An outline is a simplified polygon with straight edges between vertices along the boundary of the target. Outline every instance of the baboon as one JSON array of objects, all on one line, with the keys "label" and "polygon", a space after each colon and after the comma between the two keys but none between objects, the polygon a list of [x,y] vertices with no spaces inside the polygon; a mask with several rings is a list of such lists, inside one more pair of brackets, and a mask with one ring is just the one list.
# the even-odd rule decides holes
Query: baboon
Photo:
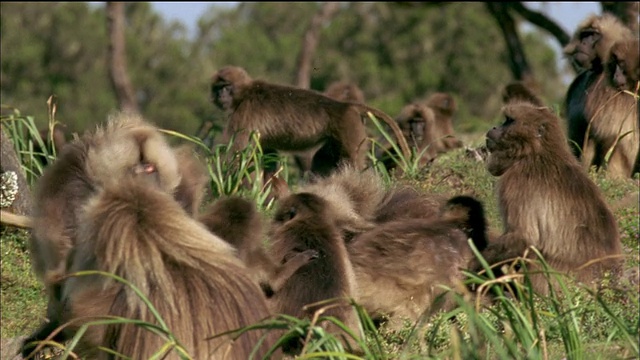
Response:
[{"label": "baboon", "polygon": [[[29,241],[29,250],[35,275],[44,283],[48,299],[47,316],[50,322],[46,322],[27,339],[25,343],[44,339],[59,325],[52,320],[58,318],[62,305],[60,301],[60,280],[65,276],[68,254],[77,243],[78,216],[83,204],[103,185],[99,183],[109,179],[108,174],[118,165],[108,155],[103,158],[104,166],[100,168],[89,168],[87,162],[89,154],[100,150],[108,144],[122,153],[130,152],[131,161],[150,163],[148,170],[153,170],[152,164],[162,161],[165,165],[159,171],[151,171],[149,175],[165,188],[174,190],[174,196],[189,213],[197,209],[204,190],[195,186],[201,178],[190,152],[181,150],[175,155],[160,133],[151,125],[140,118],[123,114],[118,114],[111,117],[107,126],[85,134],[65,145],[54,163],[47,167],[36,184],[32,234]],[[144,167],[131,167],[131,171],[145,172]],[[60,342],[65,340],[62,333],[54,339]],[[180,173],[179,177],[172,176],[175,167]],[[25,349],[24,356],[28,354],[31,350]],[[179,160],[174,162],[176,155]]]},{"label": "baboon", "polygon": [[446,199],[438,195],[427,195],[422,193],[410,186],[396,186],[388,191],[384,200],[379,205],[376,210],[373,223],[378,224],[406,219],[428,219],[438,215]]},{"label": "baboon", "polygon": [[[420,102],[413,102],[403,107],[398,115],[395,119],[403,133],[409,144],[415,151],[415,156],[420,156],[420,164],[424,166],[433,160],[436,156],[440,145],[437,136],[438,132],[436,128],[436,117],[433,110]],[[393,147],[388,147],[379,157],[387,170],[393,169],[397,167],[397,162],[393,159],[397,154]]]},{"label": "baboon", "polygon": [[[601,16],[591,16],[579,25],[571,41],[564,49],[565,54],[584,69],[570,85],[565,98],[565,111],[567,119],[567,135],[575,155],[582,160],[585,167],[606,168],[608,173],[617,177],[628,177],[632,175],[634,161],[640,145],[637,121],[637,103],[632,96],[626,96],[612,87],[606,76],[605,65],[609,62],[610,50],[615,42],[635,39],[635,35],[613,15],[605,14]],[[610,151],[610,159],[605,159]]]},{"label": "baboon", "polygon": [[[551,267],[559,271],[573,273],[581,282],[600,278],[604,270],[616,270],[621,259],[614,258],[622,253],[616,221],[599,189],[572,154],[560,126],[560,121],[549,108],[539,107],[531,103],[515,101],[503,107],[504,123],[486,133],[486,143],[489,153],[487,168],[492,175],[498,177],[497,195],[504,231],[502,235],[488,246],[483,255],[490,264],[522,255],[526,248],[533,246],[537,248]],[[548,291],[548,284],[544,276],[531,274],[531,278],[534,290],[543,294]],[[528,267],[535,270],[535,264]],[[479,268],[477,264],[470,268]]]},{"label": "baboon", "polygon": [[392,329],[400,329],[404,320],[416,321],[425,310],[431,313],[443,307],[453,305],[447,297],[439,298],[445,292],[440,286],[455,286],[464,279],[462,269],[466,269],[473,254],[466,240],[470,237],[479,249],[486,247],[485,221],[483,207],[479,201],[469,196],[458,196],[450,199],[436,215],[429,218],[403,218],[382,223],[372,230],[359,234],[346,246],[356,275],[357,293],[356,301],[365,308],[374,321],[380,322],[388,318],[387,326]]},{"label": "baboon", "polygon": [[606,69],[608,79],[613,86],[619,90],[626,90],[635,92],[638,87],[638,82],[640,78],[640,43],[638,39],[622,41],[614,43],[610,50],[610,57]]},{"label": "baboon", "polygon": [[346,102],[336,100],[314,91],[288,86],[269,83],[261,80],[253,80],[244,69],[236,66],[226,66],[215,73],[212,78],[211,92],[214,104],[228,112],[230,117],[224,131],[225,140],[235,135],[233,149],[242,149],[248,142],[250,131],[258,131],[260,135],[260,142],[265,152],[286,151],[292,152],[311,149],[315,146],[323,144],[314,156],[311,167],[314,174],[327,175],[335,169],[339,163],[346,161],[360,169],[364,168],[366,147],[366,131],[362,118],[365,112],[370,112],[384,120],[394,131],[400,147],[405,154],[409,155],[409,149],[395,121],[381,111],[360,103]]},{"label": "baboon", "polygon": [[[163,323],[159,323],[145,303],[129,286],[104,275],[67,276],[59,282],[62,306],[56,321],[60,324],[69,323],[64,332],[70,336],[84,324],[94,319],[114,316],[143,321],[166,327],[176,338],[186,353],[193,358],[221,358],[248,359],[263,336],[260,332],[245,332],[208,339],[221,333],[254,324],[270,316],[266,301],[260,289],[251,279],[247,269],[236,256],[232,246],[211,233],[185,210],[173,195],[181,180],[176,154],[166,144],[159,132],[134,117],[124,116],[97,130],[93,141],[86,143],[83,161],[84,171],[94,188],[88,199],[79,205],[74,244],[66,260],[65,275],[88,270],[108,272],[124,278],[139,289],[161,316]],[[139,359],[148,358],[160,350],[168,340],[157,332],[132,324],[109,324],[89,327],[74,350],[85,358],[111,358],[110,354],[97,348],[105,348],[127,357]],[[270,345],[268,340],[257,352],[261,357]],[[175,349],[168,349],[166,355],[177,358],[177,353],[169,354]]]},{"label": "baboon", "polygon": [[283,284],[297,269],[317,256],[316,251],[304,251],[288,260],[285,264],[279,265],[270,257],[265,248],[263,242],[265,235],[263,227],[263,219],[256,207],[254,202],[237,196],[231,196],[218,199],[210,205],[204,213],[200,215],[199,220],[212,232],[233,246],[237,251],[238,256],[251,272],[255,280],[261,287],[266,296],[270,297],[281,288]]},{"label": "baboon", "polygon": [[508,103],[513,100],[523,100],[528,101],[537,106],[545,106],[544,103],[531,87],[527,86],[524,82],[520,81],[516,81],[506,85],[503,90],[502,95],[503,102],[504,104]]},{"label": "baboon", "polygon": [[[300,318],[313,317],[314,313],[328,304],[316,304],[322,301],[336,299],[335,303],[327,307],[324,316],[334,316],[358,334],[359,320],[354,309],[350,304],[349,299],[354,297],[355,286],[353,269],[349,260],[343,239],[336,225],[336,215],[332,213],[328,202],[318,195],[301,192],[291,195],[279,201],[272,223],[271,234],[272,244],[271,251],[276,260],[284,262],[304,251],[313,250],[317,252],[317,257],[297,270],[271,298],[273,312],[292,315]],[[321,323],[327,330],[342,338],[344,342],[350,345],[354,351],[358,351],[353,338],[343,332],[332,322]],[[296,352],[301,344],[289,344],[290,352]]]},{"label": "baboon", "polygon": [[435,115],[436,124],[435,128],[436,132],[434,136],[437,140],[437,151],[440,153],[449,151],[463,146],[463,143],[455,137],[455,132],[453,128],[453,117],[457,109],[457,105],[453,96],[447,93],[437,92],[427,97],[425,104],[433,110]]}]

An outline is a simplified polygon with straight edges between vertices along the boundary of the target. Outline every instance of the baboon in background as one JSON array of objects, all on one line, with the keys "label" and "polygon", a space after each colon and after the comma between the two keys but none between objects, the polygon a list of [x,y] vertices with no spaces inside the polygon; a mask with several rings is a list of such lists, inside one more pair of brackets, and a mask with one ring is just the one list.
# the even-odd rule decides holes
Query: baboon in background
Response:
[{"label": "baboon in background", "polygon": [[[436,126],[435,114],[432,109],[421,103],[417,102],[413,102],[403,107],[397,117],[395,118],[407,141],[415,150],[415,156],[420,156],[420,164],[424,166],[433,160],[436,156],[440,145],[436,136],[438,133]],[[388,147],[379,157],[387,170],[395,169],[397,164],[394,158],[397,154],[393,147]]]},{"label": "baboon in background", "polygon": [[[35,275],[43,282],[48,296],[47,316],[50,321],[46,322],[27,339],[25,343],[45,339],[59,324],[54,321],[61,312],[60,281],[66,274],[66,266],[69,252],[77,243],[78,214],[82,206],[101,184],[103,178],[113,171],[114,162],[108,157],[104,158],[105,165],[103,169],[88,168],[86,161],[90,151],[95,152],[98,147],[110,143],[126,151],[134,149],[130,156],[141,156],[135,160],[151,164],[162,161],[165,165],[160,169],[149,174],[165,188],[175,189],[174,196],[188,212],[198,208],[197,201],[202,198],[201,192],[205,191],[194,186],[201,177],[196,171],[199,167],[194,164],[195,160],[190,152],[181,150],[174,156],[163,136],[152,126],[139,118],[121,114],[112,117],[106,128],[87,133],[65,145],[54,163],[47,167],[35,186],[33,225],[32,232],[29,242],[29,250]],[[173,176],[174,166],[182,174],[177,177]],[[66,339],[61,334],[53,340],[61,342]],[[146,171],[139,166],[130,171]],[[176,163],[172,162],[176,155],[180,159]],[[22,353],[26,356],[31,351],[27,349]]]},{"label": "baboon in background", "polygon": [[[317,252],[317,258],[299,268],[271,298],[273,312],[292,315],[300,318],[313,317],[314,313],[328,304],[317,304],[323,300],[337,299],[336,303],[326,309],[323,316],[334,316],[355,332],[359,330],[359,320],[354,308],[350,305],[349,298],[353,298],[355,293],[355,278],[340,231],[336,225],[336,214],[332,213],[330,204],[317,194],[299,192],[280,200],[272,222],[271,235],[272,242],[271,252],[277,261],[284,261],[305,251],[312,250]],[[321,324],[329,331],[339,336],[356,351],[358,350],[352,338],[329,321]],[[301,344],[290,344],[288,352],[297,352]]]},{"label": "baboon in background", "polygon": [[395,329],[402,328],[404,320],[416,321],[425,310],[433,312],[444,306],[452,305],[450,299],[439,299],[439,295],[445,292],[440,286],[454,286],[465,278],[462,269],[466,269],[473,255],[467,241],[470,236],[479,249],[483,249],[487,244],[485,231],[486,227],[483,207],[480,202],[470,196],[458,196],[450,199],[438,214],[427,219],[413,218],[404,218],[379,224],[376,228],[358,235],[346,246],[356,275],[357,292],[356,301],[363,306],[376,322],[388,317],[388,327]]},{"label": "baboon in background", "polygon": [[255,202],[235,196],[218,199],[206,209],[199,219],[209,230],[233,246],[237,251],[238,256],[251,272],[255,280],[261,287],[267,297],[271,296],[280,289],[286,280],[301,266],[307,263],[318,255],[313,251],[305,251],[293,257],[280,266],[269,256],[263,244],[265,233],[263,227],[263,219],[256,207]]},{"label": "baboon in background", "polygon": [[627,90],[633,92],[637,89],[640,76],[640,56],[639,51],[640,47],[640,43],[638,39],[621,41],[615,43],[610,50],[610,57],[606,69],[608,78],[613,86],[619,90]]},{"label": "baboon in background", "polygon": [[434,136],[437,140],[438,145],[437,150],[440,153],[449,151],[463,146],[463,143],[455,137],[455,132],[453,128],[453,117],[457,109],[457,105],[453,96],[447,93],[437,92],[427,97],[424,103],[434,111],[436,123],[435,129],[437,130]]},{"label": "baboon in background", "polygon": [[520,81],[516,81],[508,84],[504,88],[502,94],[503,103],[506,104],[513,100],[520,100],[527,101],[538,106],[545,106],[544,103],[531,87],[527,86],[524,82]]},{"label": "baboon in background", "polygon": [[365,112],[370,112],[384,120],[393,129],[401,149],[408,156],[409,150],[405,140],[395,121],[381,111],[360,103],[346,102],[336,100],[314,91],[289,86],[274,84],[259,80],[252,80],[245,70],[236,66],[228,66],[222,68],[213,75],[211,84],[211,92],[214,103],[219,107],[229,112],[229,119],[224,131],[226,141],[235,134],[233,149],[241,149],[247,145],[250,131],[260,132],[260,142],[265,152],[286,151],[292,152],[310,149],[321,144],[312,161],[312,173],[324,176],[332,172],[342,162],[346,161],[360,169],[364,168],[366,148],[366,131],[362,118]]},{"label": "baboon in background", "polygon": [[[75,244],[68,255],[66,273],[89,270],[109,272],[124,278],[137,287],[154,306],[171,332],[192,358],[219,358],[248,359],[264,334],[259,331],[246,332],[233,339],[229,336],[207,339],[218,334],[257,323],[271,315],[260,289],[251,279],[247,269],[236,256],[233,247],[213,234],[186,212],[172,195],[181,181],[176,155],[165,143],[159,131],[131,116],[121,116],[110,122],[85,144],[82,170],[95,188],[86,201],[78,204]],[[70,336],[88,321],[109,316],[115,316],[157,323],[153,315],[142,300],[130,287],[107,276],[93,275],[64,278],[58,285],[64,307],[56,315],[58,324],[70,322],[64,331]],[[130,358],[149,358],[166,344],[166,339],[153,331],[133,324],[113,324],[89,327],[74,350],[83,357],[97,359],[112,357],[97,347],[103,347]],[[257,353],[261,357],[271,344],[269,339]],[[79,169],[61,169],[71,173]]]},{"label": "baboon in background", "polygon": [[[549,108],[539,107],[527,102],[513,102],[502,108],[505,119],[503,124],[490,130],[485,137],[489,153],[487,168],[492,175],[499,177],[497,184],[497,198],[503,222],[504,233],[494,242],[490,243],[483,255],[490,264],[522,255],[526,248],[532,246],[538,248],[547,263],[558,271],[574,273],[578,280],[587,281],[600,278],[605,270],[617,270],[621,259],[615,257],[621,255],[621,246],[616,222],[599,189],[571,153],[558,119]],[[531,278],[534,289],[543,294],[547,292],[548,286],[545,276],[532,274]],[[579,268],[596,259],[602,260],[583,268]],[[480,269],[477,263],[470,268]],[[532,264],[528,269],[537,268]]]},{"label": "baboon in background", "polygon": [[[585,70],[578,75],[570,85],[565,98],[565,111],[567,119],[567,134],[575,155],[580,158],[585,167],[595,166],[599,168],[606,167],[609,174],[619,177],[628,177],[632,175],[634,161],[640,147],[640,136],[637,123],[637,103],[632,96],[626,96],[610,85],[606,75],[605,66],[609,61],[610,49],[615,42],[636,39],[636,35],[613,15],[605,14],[601,16],[590,16],[579,25],[571,41],[564,49],[566,55]],[[612,147],[614,149],[608,162],[605,157]]]},{"label": "baboon in background", "polygon": [[[324,92],[324,95],[339,101],[364,103],[365,99],[364,94],[360,88],[354,83],[346,81],[334,81],[328,86]],[[320,147],[319,145],[310,150],[295,153],[293,156],[296,164],[301,171],[303,175],[311,171],[311,167],[314,155]]]}]

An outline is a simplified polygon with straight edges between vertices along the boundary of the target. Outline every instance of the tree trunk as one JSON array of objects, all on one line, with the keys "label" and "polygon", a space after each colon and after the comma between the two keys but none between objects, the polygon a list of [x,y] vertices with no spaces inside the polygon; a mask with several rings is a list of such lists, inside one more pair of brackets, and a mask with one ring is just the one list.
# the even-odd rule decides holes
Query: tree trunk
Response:
[{"label": "tree trunk", "polygon": [[125,21],[124,2],[106,2],[107,26],[109,37],[108,60],[108,66],[110,79],[115,92],[118,103],[121,110],[129,112],[139,113],[138,105],[135,96],[135,92],[129,78],[127,73],[125,31]]},{"label": "tree trunk", "polygon": [[487,9],[495,19],[503,34],[508,50],[510,67],[515,80],[522,81],[529,83],[535,83],[534,77],[531,69],[527,61],[517,30],[514,19],[509,13],[509,3],[486,2]]},{"label": "tree trunk", "polygon": [[325,2],[322,5],[320,10],[314,15],[308,28],[305,33],[300,53],[298,59],[296,85],[302,88],[309,88],[310,84],[312,61],[316,51],[322,25],[333,17],[337,12],[341,4],[337,2]]}]

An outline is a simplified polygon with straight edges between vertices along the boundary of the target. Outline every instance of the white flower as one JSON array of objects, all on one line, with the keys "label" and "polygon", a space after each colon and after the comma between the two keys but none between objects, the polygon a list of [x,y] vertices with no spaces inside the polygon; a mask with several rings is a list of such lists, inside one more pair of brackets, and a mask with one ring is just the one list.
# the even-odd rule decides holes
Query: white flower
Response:
[{"label": "white flower", "polygon": [[17,176],[16,172],[12,171],[8,171],[0,174],[0,207],[2,208],[9,207],[13,203],[18,192],[18,187]]}]

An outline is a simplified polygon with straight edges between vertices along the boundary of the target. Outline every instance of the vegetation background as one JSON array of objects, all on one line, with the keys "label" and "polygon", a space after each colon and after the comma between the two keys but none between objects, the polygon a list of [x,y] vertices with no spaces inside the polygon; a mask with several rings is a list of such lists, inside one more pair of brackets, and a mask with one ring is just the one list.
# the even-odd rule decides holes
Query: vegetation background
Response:
[{"label": "vegetation background", "polygon": [[[451,92],[460,106],[453,124],[463,141],[472,147],[484,141],[484,133],[498,121],[502,87],[512,80],[526,80],[538,86],[546,103],[560,111],[567,85],[563,78],[575,74],[557,55],[549,41],[563,45],[571,35],[533,18],[525,3],[474,3],[470,2],[400,3],[357,2],[343,3],[320,27],[317,46],[309,72],[308,87],[321,91],[333,80],[352,80],[362,88],[368,103],[394,116],[404,104],[436,91]],[[193,37],[183,25],[165,20],[148,2],[132,2],[125,5],[126,63],[137,106],[145,117],[163,128],[194,137],[207,121],[213,124],[214,136],[221,131],[225,119],[209,100],[209,78],[219,67],[230,64],[242,66],[253,76],[284,84],[299,84],[300,57],[304,53],[305,37],[315,16],[322,12],[323,2],[246,2],[234,7],[213,5],[199,20]],[[122,105],[110,81],[108,58],[109,39],[105,7],[98,3],[74,2],[0,2],[0,93],[3,119],[27,115],[40,128],[46,127],[50,118],[46,102],[52,94],[58,99],[55,119],[64,125],[68,133],[81,132],[105,120],[108,113]],[[577,331],[580,341],[605,350],[601,358],[622,358],[638,355],[638,293],[616,292],[605,294],[607,307],[601,307],[599,297],[581,294],[570,296],[565,306],[536,314],[532,306],[523,316],[531,320],[542,314],[548,323],[541,326],[558,357],[576,358],[567,345],[566,329]],[[4,339],[29,333],[41,319],[45,304],[41,285],[33,278],[26,248],[26,234],[2,231],[2,317],[0,337]],[[481,164],[467,158],[460,151],[439,159],[429,171],[407,180],[424,191],[450,195],[466,193],[478,196],[486,205],[493,230],[501,228],[492,188],[493,180]],[[631,270],[638,267],[638,202],[618,207],[616,211]],[[612,205],[637,192],[638,179],[617,181],[592,173]],[[393,334],[385,339],[391,349],[406,343],[405,335]],[[559,326],[564,316],[572,316],[575,328]],[[527,346],[541,347],[536,328]],[[619,3],[603,2],[602,7],[610,10]],[[435,335],[442,342],[451,335],[446,332]],[[518,40],[520,46],[509,46],[505,39]],[[469,350],[483,340],[474,338],[469,344]],[[536,352],[528,358],[547,358],[540,352]],[[511,30],[504,30],[511,19],[514,23]],[[522,32],[522,23],[534,24]]]}]

